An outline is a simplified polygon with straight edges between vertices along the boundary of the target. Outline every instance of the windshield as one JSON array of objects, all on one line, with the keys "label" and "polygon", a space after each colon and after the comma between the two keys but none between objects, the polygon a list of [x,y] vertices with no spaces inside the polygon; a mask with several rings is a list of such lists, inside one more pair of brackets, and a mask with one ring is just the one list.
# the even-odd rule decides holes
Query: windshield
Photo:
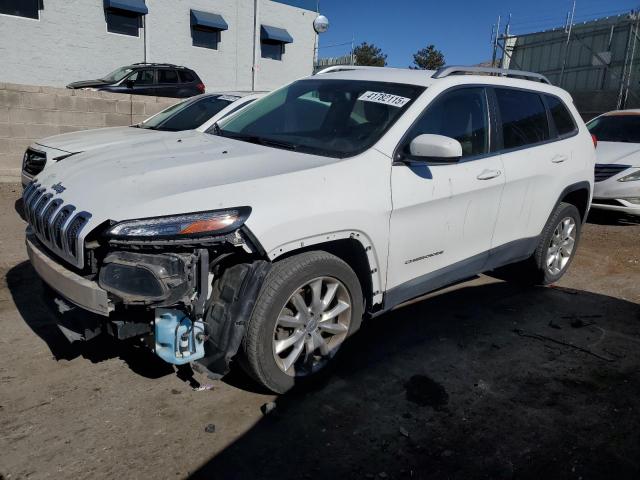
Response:
[{"label": "windshield", "polygon": [[126,76],[133,71],[131,68],[125,67],[121,67],[107,75],[100,80],[102,80],[109,83],[113,83],[117,82],[121,80]]},{"label": "windshield", "polygon": [[611,142],[640,143],[640,115],[634,114],[623,114],[621,115],[609,115],[596,118],[587,124],[590,133],[596,136],[598,141]]},{"label": "windshield", "polygon": [[352,156],[370,148],[407,109],[413,100],[424,91],[425,87],[403,84],[353,80],[337,80],[313,78],[297,81],[253,103],[220,124],[214,133],[227,137],[279,148],[340,158]]},{"label": "windshield", "polygon": [[191,99],[177,104],[167,108],[156,115],[146,120],[139,125],[140,128],[168,131],[179,131],[196,129],[227,106],[240,97],[229,96],[222,95],[218,96],[209,96],[195,100]]}]

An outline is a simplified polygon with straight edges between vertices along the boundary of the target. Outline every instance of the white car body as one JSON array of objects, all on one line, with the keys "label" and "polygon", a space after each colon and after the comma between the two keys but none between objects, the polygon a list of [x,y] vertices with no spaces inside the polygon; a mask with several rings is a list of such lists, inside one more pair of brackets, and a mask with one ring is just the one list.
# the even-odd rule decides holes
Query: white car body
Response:
[{"label": "white car body", "polygon": [[[103,148],[110,148],[120,144],[127,144],[166,136],[170,137],[178,133],[141,128],[133,128],[136,126],[121,126],[84,130],[47,137],[37,141],[30,145],[28,150],[44,153],[46,160],[45,169],[60,160],[81,152],[87,152]],[[219,93],[211,93],[186,99],[181,103],[186,103],[203,96],[225,95],[238,98],[234,101],[198,127],[198,131],[204,131],[217,121],[237,111],[249,103],[264,95],[263,93],[240,92],[221,92]],[[24,164],[21,176],[23,186],[29,183],[34,177],[24,170]],[[145,123],[163,113],[164,110],[146,119]]]},{"label": "white car body", "polygon": [[[87,263],[86,246],[103,226],[125,221],[247,206],[252,210],[233,244],[272,264],[298,250],[317,248],[345,239],[360,246],[366,266],[362,285],[366,285],[366,302],[372,314],[381,313],[419,295],[473,275],[531,256],[554,209],[562,202],[574,202],[584,220],[591,201],[595,155],[591,137],[567,92],[551,85],[522,79],[481,75],[436,75],[432,72],[379,68],[325,72],[310,78],[319,81],[373,81],[426,87],[371,147],[351,157],[339,158],[299,152],[191,131],[75,155],[43,171],[24,194],[30,228],[28,248],[36,271],[60,294],[83,308],[108,316],[113,309],[112,298],[95,281],[77,274]],[[522,148],[494,151],[466,161],[417,165],[397,161],[397,149],[418,117],[441,96],[471,86],[489,95],[494,87],[550,95],[562,101],[575,121],[570,135],[558,136]],[[47,210],[58,199],[57,212],[72,204],[77,212],[89,212],[77,235],[77,253],[51,245],[48,234],[54,235],[56,215]],[[277,95],[277,90],[244,111],[256,109]],[[72,220],[70,216],[62,229],[65,236]],[[39,220],[50,226],[49,230],[38,225]],[[492,115],[491,128],[498,122]]]},{"label": "white car body", "polygon": [[[615,211],[632,215],[640,215],[640,143],[615,142],[598,140],[596,149],[597,161],[595,169],[595,179],[593,201],[592,207],[601,210]],[[610,112],[602,116],[620,116],[635,115],[640,116],[640,110],[624,110],[626,111]],[[631,174],[637,174],[638,180],[627,181],[623,180]]]}]

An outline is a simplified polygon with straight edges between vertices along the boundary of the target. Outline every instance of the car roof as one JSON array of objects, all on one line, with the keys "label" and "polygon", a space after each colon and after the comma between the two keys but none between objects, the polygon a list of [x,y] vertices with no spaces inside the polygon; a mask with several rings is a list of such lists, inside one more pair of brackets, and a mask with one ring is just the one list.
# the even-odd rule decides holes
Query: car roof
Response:
[{"label": "car roof", "polygon": [[[545,77],[534,73],[487,68],[467,67],[444,67],[440,70],[418,70],[401,68],[379,67],[338,66],[326,69],[309,78],[315,78],[319,76],[332,79],[347,80],[378,81],[382,82],[407,84],[428,87],[445,80],[462,80],[458,83],[477,83],[487,85],[501,85],[533,90],[557,95],[569,100],[570,96],[566,91],[558,87],[551,85]],[[437,76],[446,70],[453,71],[442,76]],[[495,72],[515,76],[508,76],[496,75]],[[522,78],[526,75],[531,75],[531,79]],[[492,76],[487,73],[494,73]]]}]

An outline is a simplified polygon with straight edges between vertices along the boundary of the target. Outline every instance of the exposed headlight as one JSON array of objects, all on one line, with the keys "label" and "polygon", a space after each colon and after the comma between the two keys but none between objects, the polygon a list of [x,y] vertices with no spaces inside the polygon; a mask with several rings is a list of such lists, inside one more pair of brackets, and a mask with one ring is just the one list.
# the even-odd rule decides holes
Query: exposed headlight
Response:
[{"label": "exposed headlight", "polygon": [[139,238],[143,239],[200,237],[213,234],[218,235],[230,232],[242,226],[251,212],[251,207],[239,207],[234,209],[212,211],[124,221],[116,224],[107,231],[108,236],[116,238]]},{"label": "exposed headlight", "polygon": [[620,179],[617,180],[620,182],[635,181],[640,180],[640,169],[635,172],[620,178]]}]

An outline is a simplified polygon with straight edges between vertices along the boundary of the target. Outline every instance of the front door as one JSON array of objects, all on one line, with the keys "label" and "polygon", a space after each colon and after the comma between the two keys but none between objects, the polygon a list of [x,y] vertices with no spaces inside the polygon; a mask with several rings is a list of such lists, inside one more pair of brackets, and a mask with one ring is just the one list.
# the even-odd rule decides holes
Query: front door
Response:
[{"label": "front door", "polygon": [[410,165],[394,162],[391,179],[393,207],[390,224],[390,237],[386,305],[390,306],[479,272],[486,262],[491,244],[505,179],[500,156],[490,154],[490,119],[487,93],[483,87],[462,87],[444,92],[429,105],[419,120],[412,126],[399,148],[399,155],[408,155],[408,145],[416,136],[427,133],[443,135],[457,140],[462,144],[463,157],[454,163]]}]

